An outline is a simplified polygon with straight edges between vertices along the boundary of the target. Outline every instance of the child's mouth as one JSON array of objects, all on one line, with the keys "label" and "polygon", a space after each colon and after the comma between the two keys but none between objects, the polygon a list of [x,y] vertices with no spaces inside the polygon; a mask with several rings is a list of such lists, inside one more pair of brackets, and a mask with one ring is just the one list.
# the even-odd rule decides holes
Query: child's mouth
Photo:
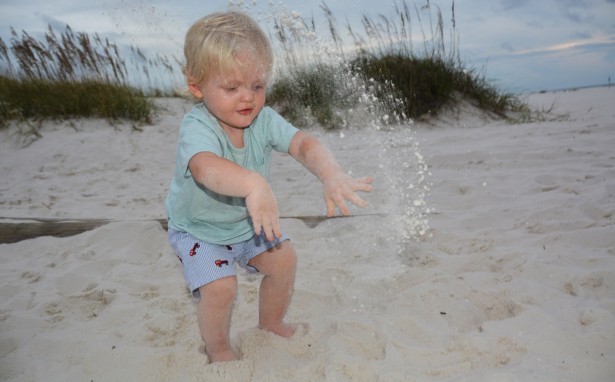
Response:
[{"label": "child's mouth", "polygon": [[241,110],[238,110],[239,114],[243,115],[247,115],[251,114],[252,110],[253,109],[245,109]]}]

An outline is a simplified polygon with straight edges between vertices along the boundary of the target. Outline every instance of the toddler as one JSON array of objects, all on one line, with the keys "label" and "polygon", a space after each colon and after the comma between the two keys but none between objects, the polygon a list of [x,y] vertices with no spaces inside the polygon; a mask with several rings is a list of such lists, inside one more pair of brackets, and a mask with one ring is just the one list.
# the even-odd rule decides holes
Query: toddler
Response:
[{"label": "toddler", "polygon": [[366,203],[355,192],[371,190],[371,178],[354,179],[344,173],[330,152],[315,138],[295,128],[272,109],[264,106],[267,82],[272,69],[272,51],[267,37],[251,18],[240,12],[213,13],[195,22],[188,30],[185,41],[185,74],[190,93],[201,101],[185,115],[181,123],[174,172],[166,202],[169,225],[169,243],[181,261],[187,286],[198,299],[197,320],[209,362],[230,361],[236,359],[230,344],[230,329],[232,305],[238,288],[235,267],[236,262],[249,272],[260,272],[263,276],[259,293],[259,328],[287,338],[294,334],[297,326],[285,322],[284,317],[291,300],[294,285],[297,258],[289,239],[279,226],[279,214],[276,199],[267,181],[270,171],[272,150],[287,153],[318,177],[323,184],[327,216],[333,216],[337,207],[343,215],[348,215],[347,200],[361,207]]}]

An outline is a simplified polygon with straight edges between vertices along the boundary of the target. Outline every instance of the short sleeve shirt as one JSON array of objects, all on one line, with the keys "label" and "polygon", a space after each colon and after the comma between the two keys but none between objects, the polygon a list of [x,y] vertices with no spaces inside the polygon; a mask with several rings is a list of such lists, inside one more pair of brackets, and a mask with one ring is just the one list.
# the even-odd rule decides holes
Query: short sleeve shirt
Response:
[{"label": "short sleeve shirt", "polygon": [[268,180],[271,166],[271,151],[287,152],[293,137],[298,130],[271,108],[265,107],[249,127],[244,130],[244,148],[234,147],[214,116],[209,113],[203,103],[195,106],[186,114],[181,123],[173,177],[165,203],[169,220],[169,227],[178,230],[190,233],[197,238],[213,244],[233,244],[249,239],[254,233],[245,202],[245,198],[233,197],[217,194],[195,181],[188,167],[189,160],[196,154],[202,152],[209,152],[233,162],[247,169],[257,172]]}]

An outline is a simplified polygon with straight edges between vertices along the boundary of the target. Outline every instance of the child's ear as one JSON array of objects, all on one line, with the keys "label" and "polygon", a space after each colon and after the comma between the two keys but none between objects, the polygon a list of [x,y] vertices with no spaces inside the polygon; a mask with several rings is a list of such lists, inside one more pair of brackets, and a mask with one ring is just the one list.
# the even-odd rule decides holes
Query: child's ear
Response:
[{"label": "child's ear", "polygon": [[192,83],[188,83],[188,86],[189,90],[194,97],[198,99],[204,98],[203,97],[203,95],[199,85]]}]

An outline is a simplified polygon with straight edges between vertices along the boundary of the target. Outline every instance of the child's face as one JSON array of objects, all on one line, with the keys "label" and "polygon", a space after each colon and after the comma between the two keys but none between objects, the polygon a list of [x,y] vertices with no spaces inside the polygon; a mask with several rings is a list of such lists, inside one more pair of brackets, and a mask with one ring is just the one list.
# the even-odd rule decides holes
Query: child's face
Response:
[{"label": "child's face", "polygon": [[230,132],[234,129],[243,129],[249,126],[264,107],[265,99],[267,74],[262,65],[258,65],[252,56],[239,56],[238,59],[244,70],[235,69],[228,74],[224,73],[217,73],[210,75],[206,81],[200,85],[190,84],[190,90],[194,96],[203,100],[206,107],[217,119],[224,130]]}]

